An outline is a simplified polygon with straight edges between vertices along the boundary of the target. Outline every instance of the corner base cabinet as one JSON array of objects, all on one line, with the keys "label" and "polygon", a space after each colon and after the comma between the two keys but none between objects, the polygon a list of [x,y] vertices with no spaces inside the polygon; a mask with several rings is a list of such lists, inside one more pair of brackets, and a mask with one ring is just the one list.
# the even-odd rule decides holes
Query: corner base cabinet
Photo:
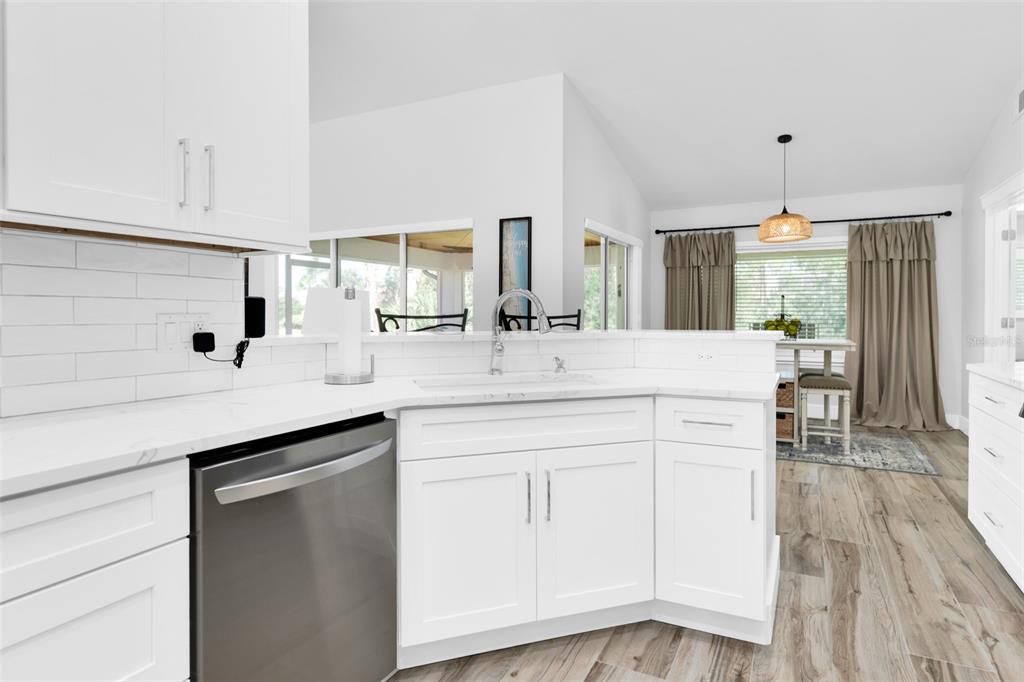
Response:
[{"label": "corner base cabinet", "polygon": [[[771,403],[638,397],[406,410],[400,414],[399,650],[401,667],[654,617],[691,624],[710,614],[707,630],[770,642],[777,571],[772,568],[774,496],[765,491],[775,480],[767,471]],[[662,424],[662,413],[675,416]]]}]

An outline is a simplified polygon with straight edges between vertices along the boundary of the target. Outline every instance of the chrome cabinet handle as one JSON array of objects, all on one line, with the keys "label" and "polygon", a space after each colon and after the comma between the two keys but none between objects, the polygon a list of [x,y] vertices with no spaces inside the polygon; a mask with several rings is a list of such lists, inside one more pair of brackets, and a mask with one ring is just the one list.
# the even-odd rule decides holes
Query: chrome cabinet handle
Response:
[{"label": "chrome cabinet handle", "polygon": [[990,523],[997,528],[1003,528],[1002,524],[997,523],[992,515],[988,512],[983,512],[983,513]]},{"label": "chrome cabinet handle", "polygon": [[527,509],[526,524],[532,524],[532,495],[531,472],[525,472],[527,493]]},{"label": "chrome cabinet handle", "polygon": [[986,395],[984,400],[986,400],[997,405],[1003,405],[1004,403],[990,396]]},{"label": "chrome cabinet handle", "polygon": [[752,469],[750,472],[750,520],[753,521],[755,520],[755,473]]},{"label": "chrome cabinet handle", "polygon": [[390,451],[394,440],[388,438],[366,448],[330,461],[289,472],[252,481],[229,485],[214,490],[215,497],[223,505],[256,498],[291,489],[327,478],[350,470],[367,463]]},{"label": "chrome cabinet handle", "polygon": [[546,521],[551,522],[551,513],[552,509],[551,496],[552,483],[551,478],[551,471],[546,469]]},{"label": "chrome cabinet handle", "polygon": [[731,422],[726,422],[706,421],[700,420],[682,419],[680,423],[689,424],[726,427],[730,428],[735,424]]},{"label": "chrome cabinet handle", "polygon": [[992,457],[998,459],[1002,458],[1001,457],[997,452],[988,447],[984,447],[983,450]]},{"label": "chrome cabinet handle", "polygon": [[209,211],[214,208],[215,186],[215,145],[206,145],[203,150],[207,157],[207,178],[208,182],[207,193],[207,202],[204,206],[204,211]]},{"label": "chrome cabinet handle", "polygon": [[177,141],[181,152],[182,162],[182,189],[181,198],[178,203],[179,207],[183,208],[189,205],[190,197],[190,142],[188,138],[181,138]]}]

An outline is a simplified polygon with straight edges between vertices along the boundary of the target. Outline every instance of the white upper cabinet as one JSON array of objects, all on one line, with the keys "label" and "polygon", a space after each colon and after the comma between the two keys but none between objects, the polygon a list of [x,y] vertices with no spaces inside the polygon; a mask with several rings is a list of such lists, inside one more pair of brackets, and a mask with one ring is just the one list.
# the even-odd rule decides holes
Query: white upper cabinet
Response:
[{"label": "white upper cabinet", "polygon": [[648,441],[540,451],[538,455],[538,619],[545,619],[650,600],[654,589],[654,538],[653,443]]},{"label": "white upper cabinet", "polygon": [[176,221],[173,183],[176,142],[164,119],[164,82],[165,56],[163,6],[155,2],[113,3],[42,2],[13,0],[6,4],[5,28],[6,172],[6,207],[11,210],[164,228],[174,227]]},{"label": "white upper cabinet", "polygon": [[286,0],[222,2],[214,0],[131,1],[112,3],[40,3],[11,0],[5,24],[8,63],[6,93],[8,176],[5,201],[6,219],[125,234],[284,250],[304,249],[308,243],[308,8],[304,1]]}]

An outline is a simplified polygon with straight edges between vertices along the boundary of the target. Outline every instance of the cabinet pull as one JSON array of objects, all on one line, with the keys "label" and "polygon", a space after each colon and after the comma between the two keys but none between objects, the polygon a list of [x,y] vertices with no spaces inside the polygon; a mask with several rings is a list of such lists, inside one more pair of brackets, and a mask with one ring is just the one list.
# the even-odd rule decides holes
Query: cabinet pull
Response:
[{"label": "cabinet pull", "polygon": [[1002,458],[1001,457],[997,452],[988,447],[984,447],[983,450],[992,457],[998,459]]},{"label": "cabinet pull", "polygon": [[188,138],[181,138],[177,140],[181,152],[182,166],[182,187],[181,198],[178,204],[181,209],[189,205],[190,197],[190,142]]},{"label": "cabinet pull", "polygon": [[551,470],[545,470],[546,478],[546,521],[551,522],[551,513],[552,509],[551,496],[552,483],[551,478]]},{"label": "cabinet pull", "polygon": [[204,211],[209,211],[214,208],[215,186],[215,149],[214,145],[206,145],[203,150],[207,156],[207,178],[208,182],[207,193],[207,202],[204,206]]},{"label": "cabinet pull", "polygon": [[730,429],[734,424],[731,422],[721,422],[700,420],[684,419],[680,419],[681,423],[688,424],[711,426],[729,427]]},{"label": "cabinet pull", "polygon": [[525,472],[527,493],[527,507],[526,524],[532,524],[532,492],[531,475],[529,471]]},{"label": "cabinet pull", "polygon": [[752,469],[750,472],[750,520],[753,521],[755,520],[755,473]]},{"label": "cabinet pull", "polygon": [[990,523],[997,528],[1003,528],[1002,524],[997,523],[992,515],[988,512],[983,512],[983,513]]},{"label": "cabinet pull", "polygon": [[1004,403],[986,394],[985,399],[986,400],[997,405],[1003,405]]}]

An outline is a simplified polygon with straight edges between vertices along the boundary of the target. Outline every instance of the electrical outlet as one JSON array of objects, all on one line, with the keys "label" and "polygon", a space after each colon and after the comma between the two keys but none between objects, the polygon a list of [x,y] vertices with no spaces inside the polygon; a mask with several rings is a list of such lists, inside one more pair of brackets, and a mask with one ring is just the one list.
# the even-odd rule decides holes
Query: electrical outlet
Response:
[{"label": "electrical outlet", "polygon": [[208,331],[208,313],[158,313],[156,317],[157,332],[156,337],[157,351],[162,352],[174,352],[184,350],[192,351],[192,335],[199,331]]}]

